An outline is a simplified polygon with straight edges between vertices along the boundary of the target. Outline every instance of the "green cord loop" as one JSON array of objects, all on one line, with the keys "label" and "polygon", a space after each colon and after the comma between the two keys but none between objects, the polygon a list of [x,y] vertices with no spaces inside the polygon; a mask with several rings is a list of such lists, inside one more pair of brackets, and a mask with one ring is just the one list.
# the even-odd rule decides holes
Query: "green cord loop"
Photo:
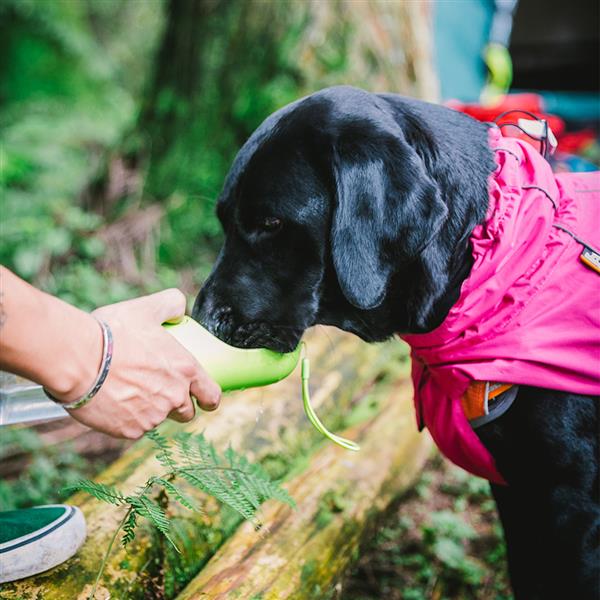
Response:
[{"label": "green cord loop", "polygon": [[[336,435],[327,430],[318,417],[311,405],[310,400],[309,380],[310,374],[310,366],[309,359],[303,355],[301,363],[302,397],[305,414],[314,427],[323,435],[338,445],[344,448],[352,451],[356,451],[360,450],[360,446],[352,441]],[[306,346],[302,341],[303,348],[302,349],[304,355],[306,351]]]}]

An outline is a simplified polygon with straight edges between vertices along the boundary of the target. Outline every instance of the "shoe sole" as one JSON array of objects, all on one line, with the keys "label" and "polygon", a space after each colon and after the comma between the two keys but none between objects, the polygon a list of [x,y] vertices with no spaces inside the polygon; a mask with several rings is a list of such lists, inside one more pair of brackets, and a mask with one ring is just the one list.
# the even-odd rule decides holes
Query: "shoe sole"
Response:
[{"label": "shoe sole", "polygon": [[86,535],[86,526],[84,516],[77,507],[69,506],[65,514],[43,528],[25,536],[0,544],[0,583],[6,583],[41,573],[61,564],[73,556],[85,541]]}]

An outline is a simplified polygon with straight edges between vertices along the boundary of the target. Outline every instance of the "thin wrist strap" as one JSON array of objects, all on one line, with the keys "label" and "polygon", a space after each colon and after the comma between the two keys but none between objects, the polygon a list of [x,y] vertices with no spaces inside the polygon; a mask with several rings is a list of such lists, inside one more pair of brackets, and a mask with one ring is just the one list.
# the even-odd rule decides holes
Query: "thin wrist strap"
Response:
[{"label": "thin wrist strap", "polygon": [[98,392],[102,386],[109,372],[113,353],[113,341],[112,332],[108,324],[103,321],[98,320],[102,330],[103,338],[103,351],[102,360],[98,374],[94,382],[89,390],[85,395],[78,399],[69,403],[63,403],[44,388],[44,392],[50,399],[59,404],[64,408],[68,410],[74,410],[85,406]]}]

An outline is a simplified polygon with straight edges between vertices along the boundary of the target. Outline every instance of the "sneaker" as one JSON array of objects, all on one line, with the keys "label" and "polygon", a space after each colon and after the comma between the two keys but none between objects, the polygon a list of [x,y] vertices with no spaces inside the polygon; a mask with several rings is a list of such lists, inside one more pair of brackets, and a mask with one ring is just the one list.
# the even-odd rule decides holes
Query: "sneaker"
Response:
[{"label": "sneaker", "polygon": [[25,509],[0,512],[0,584],[31,576],[55,567],[73,556],[84,542],[86,535],[86,526],[84,516],[78,508],[65,505],[48,505]]}]

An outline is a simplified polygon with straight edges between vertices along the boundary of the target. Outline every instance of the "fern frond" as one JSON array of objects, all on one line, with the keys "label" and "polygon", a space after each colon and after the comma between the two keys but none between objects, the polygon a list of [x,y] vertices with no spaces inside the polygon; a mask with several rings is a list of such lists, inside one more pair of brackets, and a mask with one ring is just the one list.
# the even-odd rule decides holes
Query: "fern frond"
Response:
[{"label": "fern frond", "polygon": [[180,432],[174,436],[174,442],[180,462],[186,465],[192,465],[200,463],[203,459],[197,448],[192,443],[192,435],[188,432]]},{"label": "fern frond", "polygon": [[193,435],[183,432],[175,436],[172,441],[163,436],[155,429],[146,434],[156,448],[156,458],[167,470],[160,475],[152,476],[132,494],[126,496],[114,487],[83,479],[69,489],[76,491],[85,491],[101,501],[120,506],[127,506],[128,510],[112,538],[99,573],[102,574],[108,554],[119,531],[123,530],[122,543],[125,547],[135,539],[139,516],[147,519],[154,528],[158,530],[179,553],[179,549],[172,538],[174,529],[162,506],[150,497],[156,486],[162,489],[161,502],[165,500],[165,493],[190,510],[199,511],[199,507],[178,485],[175,479],[181,478],[195,488],[215,498],[254,524],[258,530],[261,525],[257,513],[262,503],[269,499],[275,499],[295,507],[294,501],[284,489],[272,482],[264,469],[259,465],[253,464],[229,447],[221,456],[203,434]]},{"label": "fern frond", "polygon": [[237,454],[229,444],[224,453],[225,458],[229,464],[230,468],[235,468],[239,465],[242,465],[245,461],[247,465],[245,458]]},{"label": "fern frond", "polygon": [[149,520],[159,531],[169,533],[169,521],[161,507],[145,495],[139,496],[131,496],[127,497],[127,500],[135,512]]},{"label": "fern frond", "polygon": [[128,502],[122,493],[114,487],[84,479],[83,479],[73,485],[64,489],[73,492],[78,491],[82,491],[91,495],[101,501],[115,505],[122,505]]},{"label": "fern frond", "polygon": [[255,520],[256,512],[264,501],[273,498],[277,499],[290,505],[295,506],[294,500],[280,486],[271,482],[267,473],[258,465],[253,465],[243,456],[235,452],[232,448],[227,448],[221,460],[213,447],[203,436],[198,436],[195,446],[203,458],[203,462],[199,465],[178,468],[175,474],[183,478],[193,486],[214,497],[237,512],[244,518],[248,520]]},{"label": "fern frond", "polygon": [[288,492],[277,483],[273,482],[266,471],[259,464],[248,464],[251,476],[251,480],[256,489],[256,492],[261,499],[261,503],[269,499],[274,499],[287,504],[295,509],[296,505],[294,499],[288,493]]},{"label": "fern frond", "polygon": [[170,536],[170,523],[163,509],[154,501],[145,495],[128,496],[127,500],[132,508],[132,512],[149,520],[152,525],[170,542],[175,549],[179,552],[177,546]]},{"label": "fern frond", "polygon": [[194,436],[186,432],[175,435],[174,441],[177,448],[179,457],[184,464],[193,467],[217,468],[221,466],[222,460],[218,455],[213,445],[205,438],[203,432]]},{"label": "fern frond", "polygon": [[198,511],[199,509],[196,503],[179,488],[174,484],[166,479],[159,477],[154,478],[153,482],[164,487],[168,493],[176,499],[181,505],[190,510],[194,511]]},{"label": "fern frond", "polygon": [[196,488],[214,497],[237,512],[245,519],[252,520],[256,511],[252,505],[231,484],[220,472],[203,468],[197,468],[190,467],[178,470],[178,474]]},{"label": "fern frond", "polygon": [[194,436],[195,445],[202,463],[207,466],[211,465],[214,466],[220,466],[221,462],[213,444],[206,439],[203,433]]},{"label": "fern frond", "polygon": [[131,510],[124,523],[123,528],[124,534],[121,541],[124,547],[133,541],[135,537],[135,531],[137,524],[137,513],[135,510]]},{"label": "fern frond", "polygon": [[176,468],[176,464],[173,456],[171,443],[166,437],[159,433],[157,429],[152,429],[145,434],[154,444],[157,451],[155,457],[165,468],[172,470]]},{"label": "fern frond", "polygon": [[225,452],[225,456],[232,469],[244,475],[246,485],[245,490],[252,494],[256,501],[260,504],[269,499],[275,499],[294,507],[296,506],[294,501],[284,489],[278,484],[272,482],[267,472],[258,464],[250,463],[245,456],[238,454],[230,446]]}]

